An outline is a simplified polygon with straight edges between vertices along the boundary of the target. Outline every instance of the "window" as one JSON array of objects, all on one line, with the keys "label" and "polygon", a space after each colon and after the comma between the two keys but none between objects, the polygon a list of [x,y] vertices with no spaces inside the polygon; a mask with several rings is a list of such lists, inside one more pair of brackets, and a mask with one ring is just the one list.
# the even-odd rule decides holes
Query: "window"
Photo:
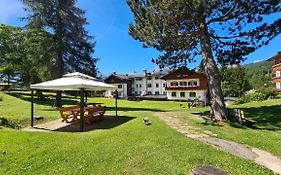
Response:
[{"label": "window", "polygon": [[276,82],[276,87],[277,89],[281,89],[281,83],[279,81],[277,84]]},{"label": "window", "polygon": [[152,78],[150,77],[148,77],[147,80],[152,80]]},{"label": "window", "polygon": [[150,84],[149,82],[147,85],[148,88],[151,88],[152,86],[151,82]]},{"label": "window", "polygon": [[122,89],[122,84],[119,84],[118,87],[118,89]]},{"label": "window", "polygon": [[188,86],[191,86],[192,84],[192,82],[190,80],[188,83]]},{"label": "window", "polygon": [[152,93],[153,92],[149,91],[148,90],[147,95],[152,95]]},{"label": "window", "polygon": [[189,95],[191,97],[196,97],[196,92],[190,92]]},{"label": "window", "polygon": [[163,94],[166,95],[168,93],[165,91],[163,91]]},{"label": "window", "polygon": [[156,88],[160,87],[159,86],[158,82],[157,84],[156,82]]},{"label": "window", "polygon": [[166,83],[163,83],[163,87],[166,87]]},{"label": "window", "polygon": [[172,97],[176,97],[176,92],[172,92],[171,96],[172,94]]},{"label": "window", "polygon": [[187,84],[187,82],[180,82],[180,86],[186,86]]},{"label": "window", "polygon": [[159,95],[160,94],[158,90],[157,92],[156,90],[155,95]]},{"label": "window", "polygon": [[155,79],[156,80],[160,79],[160,77],[156,76]]},{"label": "window", "polygon": [[185,92],[180,92],[180,97],[185,97]]},{"label": "window", "polygon": [[136,88],[138,88],[138,84],[136,84]]},{"label": "window", "polygon": [[178,86],[178,82],[171,82],[171,86]]},{"label": "window", "polygon": [[136,81],[142,81],[142,78],[136,78]]},{"label": "window", "polygon": [[142,88],[142,86],[143,85],[139,84],[139,88]]},{"label": "window", "polygon": [[197,86],[197,81],[194,81],[193,84],[195,86]]}]

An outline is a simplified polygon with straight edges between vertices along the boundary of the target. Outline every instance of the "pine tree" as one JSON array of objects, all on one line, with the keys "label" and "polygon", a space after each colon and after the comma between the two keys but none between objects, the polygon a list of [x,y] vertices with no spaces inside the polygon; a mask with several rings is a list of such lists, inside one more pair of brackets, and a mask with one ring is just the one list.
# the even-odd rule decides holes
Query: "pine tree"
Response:
[{"label": "pine tree", "polygon": [[[215,119],[219,121],[227,119],[227,115],[220,83],[218,69],[216,63],[220,63],[225,65],[238,63],[244,60],[245,56],[266,44],[273,38],[279,34],[281,30],[281,19],[278,19],[278,15],[271,15],[280,13],[280,0],[270,0],[266,1],[262,0],[217,0],[213,1],[205,0],[126,0],[134,16],[134,23],[130,24],[129,29],[129,33],[133,38],[142,42],[144,47],[153,47],[164,53],[154,61],[162,67],[176,64],[180,67],[187,60],[190,62],[196,61],[198,55],[202,55],[202,60],[204,71],[207,76],[209,91],[212,99],[211,106],[214,112]],[[267,16],[271,16],[270,20],[264,21]]]},{"label": "pine tree", "polygon": [[[76,0],[22,0],[26,6],[26,10],[31,14],[27,17],[28,23],[27,27],[31,30],[36,31],[41,31],[43,30],[49,33],[48,38],[49,45],[47,46],[43,55],[45,54],[46,50],[53,53],[53,58],[49,60],[52,64],[47,64],[53,66],[49,68],[53,70],[53,78],[60,78],[66,72],[78,71],[92,76],[96,76],[96,63],[97,59],[92,56],[94,52],[95,43],[93,37],[88,35],[88,32],[84,29],[87,22],[85,17],[85,12],[76,6]],[[55,106],[61,106],[60,98],[62,93],[58,92]],[[41,42],[45,42],[45,40],[41,40]]]}]

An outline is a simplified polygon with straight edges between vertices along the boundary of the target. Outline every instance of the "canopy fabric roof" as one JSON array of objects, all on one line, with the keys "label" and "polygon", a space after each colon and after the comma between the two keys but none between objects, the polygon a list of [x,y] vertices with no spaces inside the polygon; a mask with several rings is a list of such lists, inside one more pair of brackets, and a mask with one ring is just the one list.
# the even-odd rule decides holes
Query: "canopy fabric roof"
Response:
[{"label": "canopy fabric roof", "polygon": [[31,89],[36,90],[53,90],[72,91],[77,91],[83,88],[85,90],[114,90],[114,86],[96,80],[96,78],[77,72],[73,73],[67,74],[61,78],[49,81],[31,85]]}]

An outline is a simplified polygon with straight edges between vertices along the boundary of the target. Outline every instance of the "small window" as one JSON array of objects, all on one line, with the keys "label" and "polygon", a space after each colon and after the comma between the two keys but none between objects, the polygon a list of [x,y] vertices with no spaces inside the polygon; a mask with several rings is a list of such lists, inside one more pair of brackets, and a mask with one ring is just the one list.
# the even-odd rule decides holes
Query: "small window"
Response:
[{"label": "small window", "polygon": [[138,84],[136,84],[136,88],[138,88]]},{"label": "small window", "polygon": [[187,82],[180,82],[180,86],[186,86],[187,84]]},{"label": "small window", "polygon": [[188,83],[188,86],[191,86],[192,84],[192,82],[190,80]]},{"label": "small window", "polygon": [[194,81],[193,84],[195,86],[197,86],[198,82],[197,84],[197,81]]},{"label": "small window", "polygon": [[152,80],[152,78],[150,77],[148,77],[147,80]]},{"label": "small window", "polygon": [[180,97],[185,97],[185,92],[180,92]]},{"label": "small window", "polygon": [[168,93],[165,91],[163,91],[163,94],[166,95]]},{"label": "small window", "polygon": [[171,82],[171,86],[178,86],[178,82]]},{"label": "small window", "polygon": [[156,90],[155,95],[159,95],[160,94],[158,90],[157,92]]},{"label": "small window", "polygon": [[143,85],[139,84],[139,88],[142,88],[142,86]]},{"label": "small window", "polygon": [[136,78],[137,81],[142,81],[142,78]]},{"label": "small window", "polygon": [[163,87],[166,87],[166,83],[163,83]]},{"label": "small window", "polygon": [[161,79],[157,76],[156,75],[155,80]]},{"label": "small window", "polygon": [[171,96],[172,94],[172,97],[176,97],[176,92],[172,92]]},{"label": "small window", "polygon": [[157,84],[156,82],[156,88],[160,87],[159,86],[158,82]]},{"label": "small window", "polygon": [[118,87],[118,89],[122,89],[122,85],[119,84]]},{"label": "small window", "polygon": [[152,95],[152,92],[150,91],[148,91],[147,95]]},{"label": "small window", "polygon": [[196,97],[196,92],[190,92],[189,95],[191,97]]},{"label": "small window", "polygon": [[151,82],[150,84],[149,82],[147,85],[148,88],[151,88],[152,86]]}]

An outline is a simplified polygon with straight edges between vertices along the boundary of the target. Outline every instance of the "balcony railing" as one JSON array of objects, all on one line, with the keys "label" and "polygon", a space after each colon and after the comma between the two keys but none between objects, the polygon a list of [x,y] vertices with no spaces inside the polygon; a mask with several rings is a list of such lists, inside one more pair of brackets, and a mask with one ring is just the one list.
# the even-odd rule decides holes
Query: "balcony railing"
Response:
[{"label": "balcony railing", "polygon": [[185,86],[168,86],[164,89],[169,90],[192,90],[197,89],[201,86],[195,85],[189,85]]}]

